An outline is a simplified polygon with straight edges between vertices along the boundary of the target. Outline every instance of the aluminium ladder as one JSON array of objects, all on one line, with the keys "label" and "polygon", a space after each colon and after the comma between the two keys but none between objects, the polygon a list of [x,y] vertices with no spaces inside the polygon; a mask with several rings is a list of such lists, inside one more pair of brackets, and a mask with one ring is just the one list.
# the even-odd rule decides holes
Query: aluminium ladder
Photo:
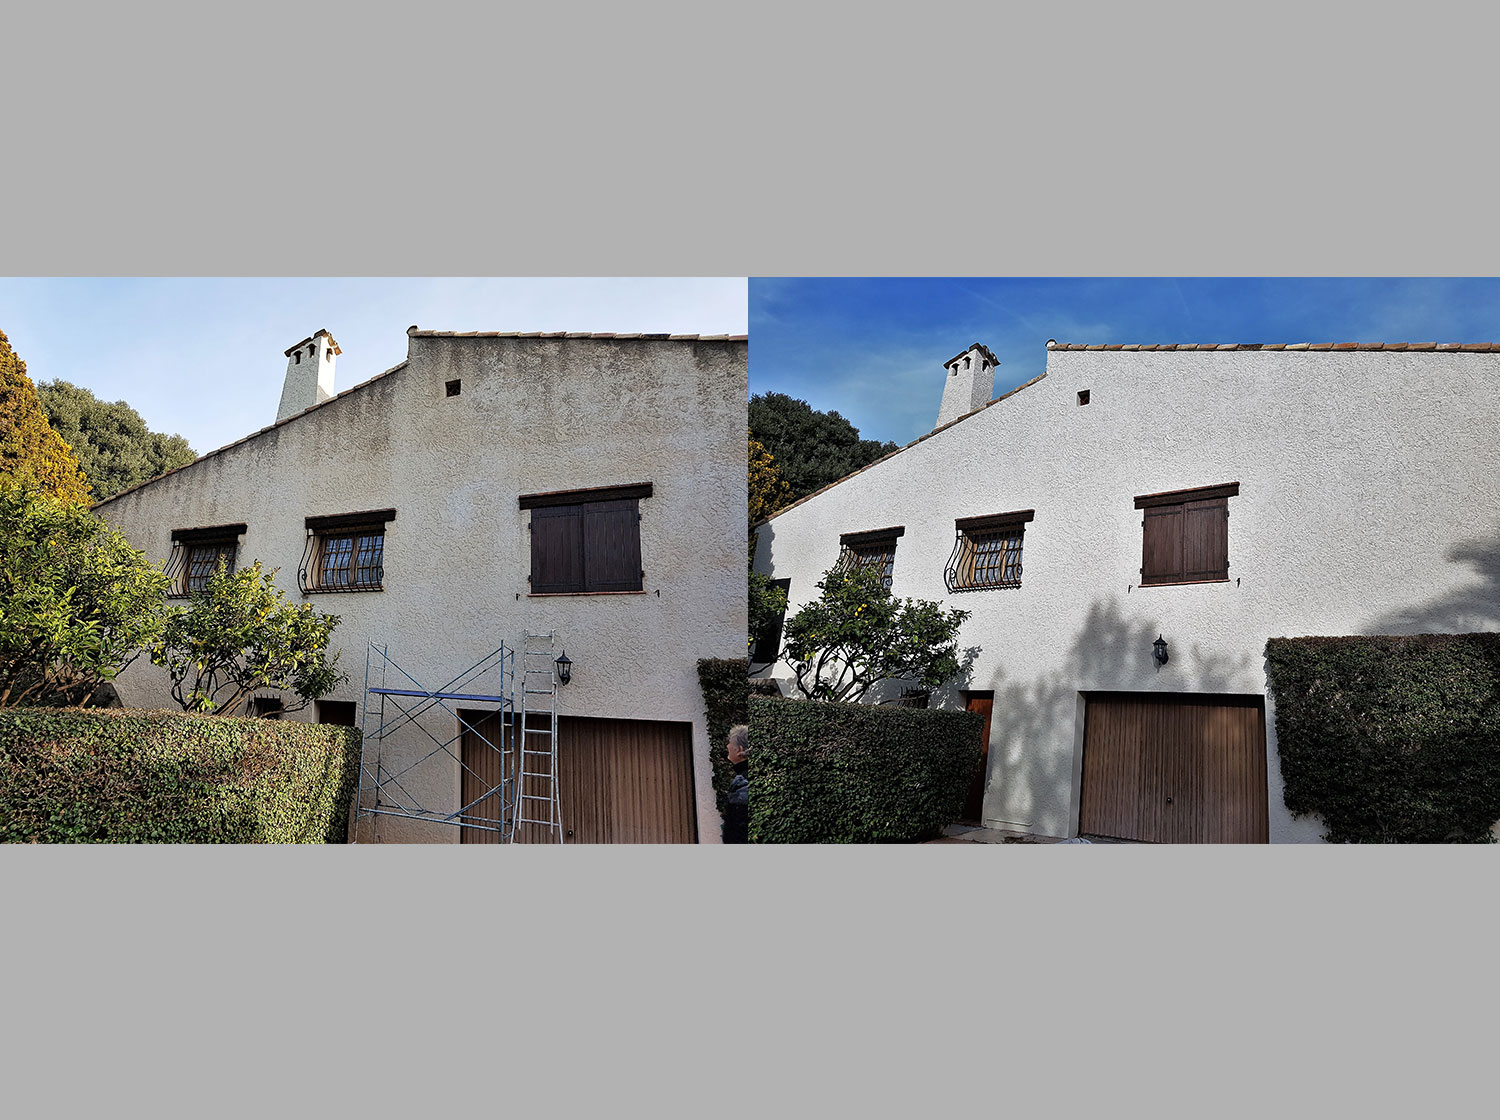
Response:
[{"label": "aluminium ladder", "polygon": [[536,831],[523,830],[526,825],[545,829],[545,838],[558,843],[563,842],[560,806],[557,750],[558,734],[555,632],[532,633],[528,631],[523,633],[519,657],[521,663],[516,672],[520,684],[515,727],[518,747],[514,752],[515,778],[514,810],[511,819],[510,840],[542,839]]}]

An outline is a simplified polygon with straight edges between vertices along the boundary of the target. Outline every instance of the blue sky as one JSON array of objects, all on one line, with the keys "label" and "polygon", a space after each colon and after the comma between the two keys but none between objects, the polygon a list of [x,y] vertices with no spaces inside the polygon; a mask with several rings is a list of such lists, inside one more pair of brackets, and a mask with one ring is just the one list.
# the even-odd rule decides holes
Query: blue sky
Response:
[{"label": "blue sky", "polygon": [[285,374],[285,350],[322,327],[329,330],[342,348],[336,367],[336,390],[343,390],[404,360],[409,325],[435,330],[562,331],[746,334],[746,281],[732,278],[511,278],[352,278],[0,279],[0,324],[34,381],[61,379],[86,387],[103,400],[126,400],[154,430],[183,435],[200,454],[224,445],[274,421]]},{"label": "blue sky", "polygon": [[750,279],[750,392],[779,391],[807,401],[817,410],[838,410],[868,438],[906,443],[932,430],[944,382],[942,363],[977,341],[988,346],[1001,362],[995,381],[996,396],[1044,371],[1047,341],[1095,344],[1366,342],[1500,342],[1500,279],[1390,278],[1074,278]]}]

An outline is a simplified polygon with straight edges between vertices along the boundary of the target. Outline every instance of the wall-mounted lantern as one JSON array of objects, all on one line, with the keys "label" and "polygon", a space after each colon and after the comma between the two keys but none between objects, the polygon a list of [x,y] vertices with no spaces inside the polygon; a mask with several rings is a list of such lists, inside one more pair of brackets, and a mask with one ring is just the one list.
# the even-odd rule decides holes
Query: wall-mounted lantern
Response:
[{"label": "wall-mounted lantern", "polygon": [[566,685],[571,679],[571,661],[564,650],[555,662],[558,679],[561,684]]},{"label": "wall-mounted lantern", "polygon": [[1168,652],[1168,644],[1160,634],[1153,644],[1153,655],[1155,660],[1159,666],[1166,664],[1169,659]]}]

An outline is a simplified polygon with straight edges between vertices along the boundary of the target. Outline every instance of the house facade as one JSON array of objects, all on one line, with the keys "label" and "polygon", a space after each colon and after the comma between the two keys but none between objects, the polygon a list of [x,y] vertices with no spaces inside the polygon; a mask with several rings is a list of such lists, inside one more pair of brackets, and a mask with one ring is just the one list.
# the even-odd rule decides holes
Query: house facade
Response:
[{"label": "house facade", "polygon": [[[934,432],[759,524],[755,567],[789,584],[789,614],[818,595],[814,584],[841,559],[884,566],[893,593],[969,610],[958,644],[973,654],[962,677],[929,698],[933,706],[968,707],[988,715],[988,744],[967,812],[987,825],[1061,837],[1093,835],[1155,841],[1318,841],[1322,826],[1285,810],[1263,651],[1270,636],[1442,633],[1500,629],[1500,396],[1500,347],[1491,345],[1093,346],[1048,342],[1045,373],[993,401],[993,356],[978,343],[945,364],[943,406]],[[792,671],[763,645],[755,675],[777,677],[791,694]],[[876,700],[899,697],[899,681]]]},{"label": "house facade", "polygon": [[[405,361],[358,386],[334,393],[337,343],[323,330],[289,349],[279,417],[269,427],[95,507],[150,558],[166,562],[178,595],[187,594],[221,552],[240,568],[259,558],[294,600],[341,617],[334,637],[348,681],[291,719],[368,724],[366,705],[416,710],[405,731],[365,744],[367,766],[400,780],[362,793],[362,809],[385,797],[382,815],[361,816],[359,840],[437,842],[495,838],[439,820],[471,802],[478,762],[470,732],[498,710],[486,697],[514,693],[497,668],[453,686],[454,679],[503,645],[520,651],[529,632],[571,663],[571,680],[554,685],[563,834],[567,842],[719,840],[698,658],[741,656],[746,619],[740,536],[747,512],[743,455],[748,343],[743,336],[466,333],[412,329]],[[115,683],[125,705],[173,707],[166,673],[140,659]],[[415,692],[452,690],[477,699],[434,702],[366,691],[371,682]],[[367,656],[372,640],[383,652],[367,682]],[[257,695],[259,711],[293,698]]]}]

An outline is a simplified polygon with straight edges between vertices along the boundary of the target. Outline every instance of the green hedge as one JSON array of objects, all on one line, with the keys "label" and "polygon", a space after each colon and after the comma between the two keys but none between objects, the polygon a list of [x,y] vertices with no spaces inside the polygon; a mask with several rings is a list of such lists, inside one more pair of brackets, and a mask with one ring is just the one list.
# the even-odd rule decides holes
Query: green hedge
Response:
[{"label": "green hedge", "polygon": [[1265,647],[1269,678],[1276,705],[1275,725],[1287,806],[1295,815],[1317,813],[1327,825],[1326,839],[1335,842],[1486,842],[1500,814],[1500,634],[1441,635],[1271,639]]},{"label": "green hedge", "polygon": [[747,701],[748,693],[748,658],[731,659],[700,659],[697,664],[701,691],[705,700],[713,779],[717,806],[721,815],[725,812],[728,786],[733,774],[732,767],[728,761],[726,745],[729,731],[736,725],[748,723]]},{"label": "green hedge", "polygon": [[360,733],[354,728],[284,721],[131,710],[17,709],[0,713],[0,842],[268,843],[343,842],[358,764]]},{"label": "green hedge", "polygon": [[932,838],[960,815],[969,783],[980,756],[984,718],[976,713],[751,697],[749,702],[752,733],[750,760],[751,842],[809,843],[828,842],[907,842]]}]

